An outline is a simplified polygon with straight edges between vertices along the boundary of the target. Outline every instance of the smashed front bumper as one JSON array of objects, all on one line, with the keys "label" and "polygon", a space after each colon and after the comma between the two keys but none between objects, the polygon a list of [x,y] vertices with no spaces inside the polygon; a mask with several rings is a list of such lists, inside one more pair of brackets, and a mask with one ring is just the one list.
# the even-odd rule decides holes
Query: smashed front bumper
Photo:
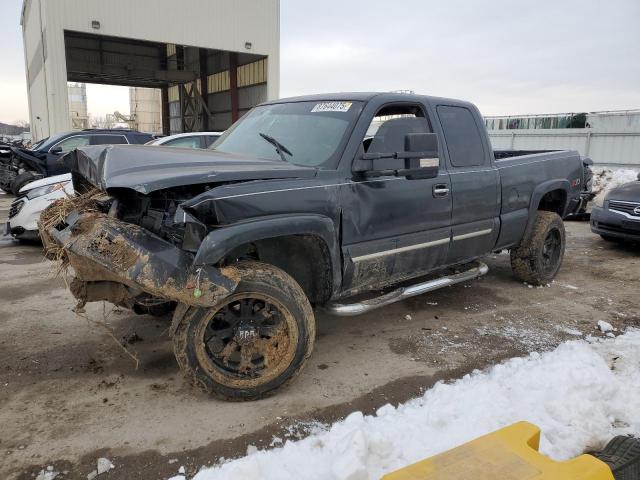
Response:
[{"label": "smashed front bumper", "polygon": [[106,300],[119,305],[130,306],[140,299],[155,299],[178,302],[183,304],[203,307],[212,306],[234,291],[239,281],[237,270],[233,267],[195,266],[192,255],[176,247],[137,225],[127,223],[101,213],[93,212],[80,214],[75,211],[68,215],[64,224],[46,229],[47,241],[55,244],[61,258],[73,268],[76,277],[70,287],[81,308],[86,302]]}]

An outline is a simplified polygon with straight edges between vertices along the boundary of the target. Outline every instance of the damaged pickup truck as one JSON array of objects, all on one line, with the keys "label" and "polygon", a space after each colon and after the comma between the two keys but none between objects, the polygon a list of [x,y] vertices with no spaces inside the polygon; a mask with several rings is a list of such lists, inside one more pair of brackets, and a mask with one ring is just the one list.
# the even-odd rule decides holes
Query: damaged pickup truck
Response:
[{"label": "damaged pickup truck", "polygon": [[585,178],[584,162],[575,151],[493,151],[479,111],[469,102],[397,93],[344,93],[277,100],[256,107],[224,133],[208,152],[131,146],[81,147],[66,156],[76,191],[84,194],[45,210],[40,227],[45,244],[74,269],[71,290],[80,303],[105,300],[137,310],[175,308],[171,330],[176,357],[183,371],[206,391],[231,399],[258,399],[295,378],[312,352],[315,334],[314,306],[338,315],[356,315],[407,297],[482,276],[488,267],[477,259],[497,250],[510,249],[514,276],[533,285],[550,283],[560,267],[566,243],[562,217],[579,203]]}]

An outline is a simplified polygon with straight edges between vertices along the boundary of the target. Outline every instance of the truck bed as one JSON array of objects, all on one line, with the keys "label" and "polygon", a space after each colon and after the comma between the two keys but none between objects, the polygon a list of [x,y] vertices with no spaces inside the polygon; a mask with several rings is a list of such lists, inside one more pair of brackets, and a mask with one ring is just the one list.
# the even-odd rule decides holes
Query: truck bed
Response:
[{"label": "truck bed", "polygon": [[[501,206],[500,218],[502,226],[498,247],[504,248],[517,243],[520,239],[529,219],[531,205],[540,201],[540,192],[544,190],[566,188],[568,192],[580,191],[583,180],[583,169],[581,157],[577,151],[563,150],[550,151],[497,151],[495,164],[498,169],[500,178]],[[567,179],[562,181],[563,185],[547,185],[550,179]],[[570,200],[567,209],[571,209],[574,205],[569,204],[574,200]],[[566,212],[556,212],[563,216]]]}]

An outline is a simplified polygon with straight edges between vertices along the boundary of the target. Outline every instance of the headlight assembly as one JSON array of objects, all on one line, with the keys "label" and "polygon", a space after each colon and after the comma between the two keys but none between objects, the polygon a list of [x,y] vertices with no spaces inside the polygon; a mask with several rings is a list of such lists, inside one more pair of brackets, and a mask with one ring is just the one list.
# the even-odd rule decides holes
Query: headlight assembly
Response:
[{"label": "headlight assembly", "polygon": [[35,188],[27,192],[27,198],[31,200],[32,199],[48,194],[55,191],[63,189],[67,185],[68,181],[64,182],[61,182],[36,188]]}]

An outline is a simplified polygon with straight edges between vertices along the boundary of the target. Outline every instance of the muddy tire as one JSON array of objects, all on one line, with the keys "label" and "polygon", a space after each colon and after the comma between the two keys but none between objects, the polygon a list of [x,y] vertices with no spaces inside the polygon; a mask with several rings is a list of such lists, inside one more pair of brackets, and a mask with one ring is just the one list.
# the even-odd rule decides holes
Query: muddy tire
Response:
[{"label": "muddy tire", "polygon": [[241,279],[234,293],[212,308],[189,307],[177,326],[173,337],[175,354],[180,367],[190,380],[209,393],[227,400],[253,400],[261,398],[284,386],[295,378],[312,352],[315,339],[315,320],[311,306],[304,292],[294,279],[278,268],[260,262],[243,262],[236,265]]},{"label": "muddy tire", "polygon": [[36,180],[36,177],[32,173],[28,172],[23,172],[16,176],[16,177],[11,183],[11,193],[18,197],[20,189],[32,181]]},{"label": "muddy tire", "polygon": [[534,225],[531,231],[522,241],[518,247],[512,249],[510,253],[511,264],[514,275],[521,281],[534,285],[544,285],[552,281],[561,266],[565,250],[566,236],[563,222],[560,216],[554,212],[542,211],[537,211]]}]

